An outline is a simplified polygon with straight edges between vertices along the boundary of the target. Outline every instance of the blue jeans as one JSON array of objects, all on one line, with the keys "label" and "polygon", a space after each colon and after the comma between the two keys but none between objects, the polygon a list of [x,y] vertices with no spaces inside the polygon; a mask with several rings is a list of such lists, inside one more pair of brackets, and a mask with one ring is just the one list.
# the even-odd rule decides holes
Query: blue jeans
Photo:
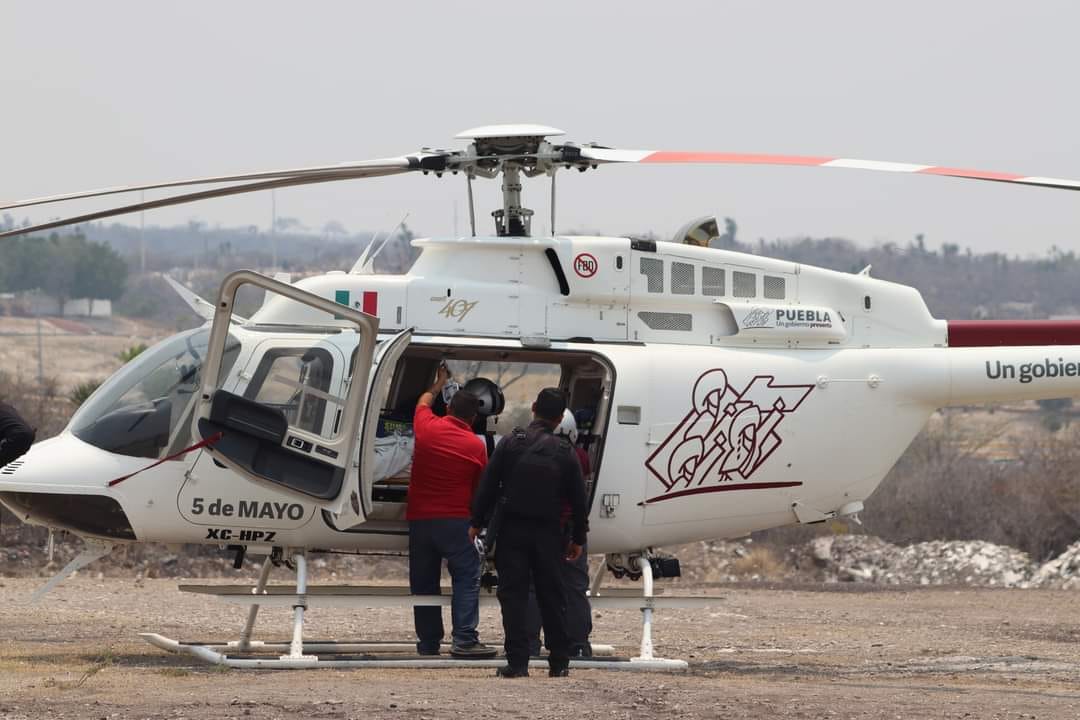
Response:
[{"label": "blue jeans", "polygon": [[[419,595],[440,595],[440,582],[443,559],[447,563],[452,583],[451,615],[453,628],[452,639],[455,644],[468,645],[478,642],[480,557],[475,547],[468,537],[469,519],[442,518],[409,521],[410,592]],[[444,630],[441,606],[419,606],[414,608],[414,622],[418,639],[417,648],[420,653],[438,653]]]}]

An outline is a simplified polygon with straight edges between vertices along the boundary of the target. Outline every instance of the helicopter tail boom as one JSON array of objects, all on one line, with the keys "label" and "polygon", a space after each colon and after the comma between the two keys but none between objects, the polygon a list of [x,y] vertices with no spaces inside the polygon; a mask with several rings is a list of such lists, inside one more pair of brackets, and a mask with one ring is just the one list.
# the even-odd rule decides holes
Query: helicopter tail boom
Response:
[{"label": "helicopter tail boom", "polygon": [[935,404],[946,406],[1050,399],[1080,395],[1080,343],[1070,345],[953,347],[942,350],[948,359],[947,388],[942,388],[943,401]]}]

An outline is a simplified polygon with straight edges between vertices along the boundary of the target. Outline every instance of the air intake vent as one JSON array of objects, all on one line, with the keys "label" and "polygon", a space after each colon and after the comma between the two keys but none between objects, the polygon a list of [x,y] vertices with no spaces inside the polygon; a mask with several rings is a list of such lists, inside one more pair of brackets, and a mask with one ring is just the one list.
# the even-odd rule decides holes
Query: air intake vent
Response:
[{"label": "air intake vent", "polygon": [[0,468],[0,475],[14,475],[19,468],[23,465],[24,461],[22,460],[15,460]]},{"label": "air intake vent", "polygon": [[638,317],[651,329],[658,330],[681,331],[692,331],[692,315],[687,313],[648,312],[643,311],[638,313]]}]

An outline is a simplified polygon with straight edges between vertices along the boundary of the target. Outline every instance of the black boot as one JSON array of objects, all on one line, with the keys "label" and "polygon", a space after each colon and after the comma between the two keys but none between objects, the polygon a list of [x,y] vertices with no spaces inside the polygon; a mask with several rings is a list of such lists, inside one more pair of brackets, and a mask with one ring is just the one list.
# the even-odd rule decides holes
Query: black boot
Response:
[{"label": "black boot", "polygon": [[549,677],[569,677],[569,658],[549,659]]}]

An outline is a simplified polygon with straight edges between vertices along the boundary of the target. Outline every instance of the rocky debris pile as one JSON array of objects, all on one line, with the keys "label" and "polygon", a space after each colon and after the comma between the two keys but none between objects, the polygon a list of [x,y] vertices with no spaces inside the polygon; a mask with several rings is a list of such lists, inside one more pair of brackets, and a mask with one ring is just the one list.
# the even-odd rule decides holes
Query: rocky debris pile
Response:
[{"label": "rocky debris pile", "polygon": [[1034,571],[1030,556],[1016,549],[982,541],[932,541],[903,546],[897,546],[872,536],[844,535],[819,537],[790,552],[789,559],[796,568],[810,570],[819,580],[924,585],[971,585],[1009,587],[1024,587]]},{"label": "rocky debris pile", "polygon": [[[249,557],[240,570],[234,568],[235,553],[215,546],[185,545],[179,549],[157,544],[120,545],[109,555],[96,561],[80,572],[85,575],[105,577],[150,578],[235,578],[237,582],[246,582],[256,576],[262,561],[261,557]],[[47,554],[47,532],[41,528],[32,528],[12,523],[0,523],[0,577],[34,577],[47,578],[57,573],[83,549],[82,541],[67,533],[56,532],[52,562]],[[313,554],[308,568],[316,580],[326,582],[361,582],[373,578],[407,582],[407,559],[394,553],[369,555],[331,554]],[[290,574],[288,570],[277,570],[273,576],[279,581]]]},{"label": "rocky debris pile", "polygon": [[[1064,555],[1041,568],[1025,553],[1010,547],[981,541],[937,541],[898,546],[873,536],[857,535],[821,536],[788,549],[747,539],[728,541],[709,541],[670,549],[682,562],[684,582],[697,583],[704,582],[723,583],[752,581],[847,582],[904,585],[972,585],[1002,587],[1061,587],[1074,578],[1068,586],[1080,588],[1080,542]],[[1046,579],[1037,580],[1041,572]]]},{"label": "rocky debris pile", "polygon": [[[843,582],[900,585],[971,585],[1014,588],[1080,589],[1080,542],[1075,543],[1057,557],[1041,565],[1019,550],[982,541],[936,541],[899,546],[870,535],[836,535],[819,537],[793,546],[744,539],[693,543],[665,549],[680,560],[683,576],[676,584],[759,582]],[[251,558],[240,571],[233,568],[233,554],[215,547],[187,546],[180,550],[157,545],[123,546],[82,572],[102,577],[229,577],[245,581],[257,574],[260,558]],[[53,562],[48,562],[44,532],[36,532],[32,537],[16,534],[17,526],[0,524],[0,577],[25,576],[48,577],[55,573],[76,555],[83,543],[65,534],[57,534]],[[407,558],[392,553],[363,556],[316,554],[308,564],[316,580],[324,582],[362,582],[371,578],[404,583],[407,579]],[[593,568],[604,560],[598,555],[589,559]],[[620,584],[608,576],[604,583]]]},{"label": "rocky debris pile", "polygon": [[1064,552],[1057,557],[1045,563],[1032,574],[1028,586],[1032,587],[1066,589],[1080,589],[1080,541],[1068,547]]},{"label": "rocky debris pile", "polygon": [[[1040,567],[1026,554],[1013,548],[982,541],[937,541],[898,546],[873,536],[859,535],[821,536],[791,547],[748,539],[701,542],[668,549],[681,561],[684,583],[782,582],[844,582],[901,585],[971,585],[1001,587],[1062,587],[1061,581],[1032,581]],[[1080,542],[1072,550],[1073,554],[1058,575],[1064,578],[1077,577],[1073,584],[1080,590],[1080,546]]]}]

